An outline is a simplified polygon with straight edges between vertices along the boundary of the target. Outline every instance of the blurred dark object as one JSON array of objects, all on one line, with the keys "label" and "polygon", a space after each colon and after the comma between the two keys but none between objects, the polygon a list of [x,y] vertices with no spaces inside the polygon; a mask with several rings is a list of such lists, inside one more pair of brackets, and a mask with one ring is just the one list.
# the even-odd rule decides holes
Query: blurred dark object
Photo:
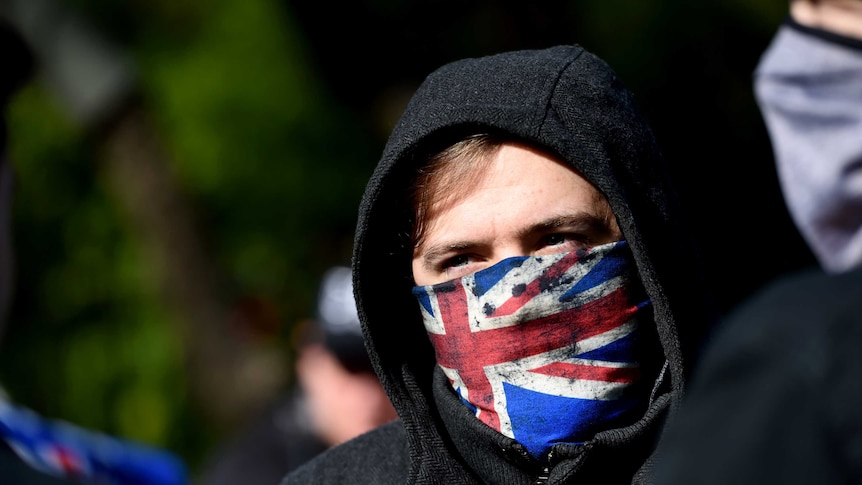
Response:
[{"label": "blurred dark object", "polygon": [[11,212],[13,181],[13,170],[7,158],[7,130],[5,113],[8,105],[15,93],[31,79],[35,70],[35,59],[32,51],[18,31],[4,19],[0,17],[0,56],[4,59],[3,74],[0,78],[0,340],[2,340],[3,331],[13,293],[14,266],[13,245],[11,230]]},{"label": "blurred dark object", "polygon": [[[0,79],[0,107],[5,109],[13,95],[31,79],[36,69],[35,60],[32,50],[22,37],[16,28],[7,20],[0,16],[0,54],[4,60],[3,71],[4,75]],[[5,148],[5,143],[1,146]],[[5,130],[3,136],[5,137]]]},{"label": "blurred dark object", "polygon": [[407,100],[424,76],[433,69],[455,58],[477,56],[507,50],[545,47],[573,41],[573,23],[578,17],[578,7],[572,2],[535,2],[475,0],[384,2],[365,0],[338,3],[339,16],[332,15],[332,5],[311,0],[283,0],[286,6],[296,16],[314,54],[312,60],[335,97],[342,103],[366,117],[375,136],[384,139],[399,116]]}]

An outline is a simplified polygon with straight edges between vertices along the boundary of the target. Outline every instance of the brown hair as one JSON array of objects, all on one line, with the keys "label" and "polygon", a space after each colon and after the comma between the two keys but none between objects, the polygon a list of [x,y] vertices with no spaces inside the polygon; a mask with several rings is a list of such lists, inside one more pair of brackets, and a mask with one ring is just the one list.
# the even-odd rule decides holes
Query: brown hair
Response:
[{"label": "brown hair", "polygon": [[493,157],[504,143],[504,139],[483,133],[472,135],[453,144],[431,156],[428,160],[418,171],[408,193],[410,205],[413,210],[414,217],[410,237],[412,247],[416,248],[421,244],[424,237],[427,223],[433,212],[443,210],[457,202],[467,193],[467,189],[476,185],[480,180]]}]

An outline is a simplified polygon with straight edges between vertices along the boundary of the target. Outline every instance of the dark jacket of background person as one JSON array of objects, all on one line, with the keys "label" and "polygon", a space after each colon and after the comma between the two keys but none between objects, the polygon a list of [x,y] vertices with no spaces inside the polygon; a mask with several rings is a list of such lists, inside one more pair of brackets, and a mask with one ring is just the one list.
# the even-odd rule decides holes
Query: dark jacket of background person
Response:
[{"label": "dark jacket of background person", "polygon": [[[591,484],[646,483],[654,447],[669,411],[676,405],[685,384],[688,363],[709,320],[696,254],[678,216],[661,155],[650,129],[637,111],[633,98],[604,62],[576,45],[537,51],[521,51],[453,63],[433,72],[416,92],[390,138],[362,201],[354,251],[354,279],[360,318],[375,368],[401,419],[330,450],[285,478],[284,485],[309,483],[380,484],[499,484],[568,483]],[[412,246],[403,236],[410,233],[410,207],[404,207],[401,194],[424,153],[476,129],[494,130],[539,146],[570,164],[605,195],[634,254],[638,272],[652,301],[656,323],[649,350],[657,372],[648,409],[630,426],[600,432],[584,445],[557,445],[553,462],[546,468],[528,456],[520,445],[480,422],[457,398],[437,365],[411,287]]]},{"label": "dark jacket of background person", "polygon": [[300,396],[290,393],[283,396],[269,407],[237,436],[219,450],[205,467],[197,483],[213,485],[218,484],[276,484],[288,472],[327,449],[328,445],[312,431],[306,418],[306,411]]},{"label": "dark jacket of background person", "polygon": [[[662,444],[655,480],[663,484],[837,484],[862,483],[862,259],[858,243],[862,227],[862,83],[862,40],[802,25],[789,18],[779,31],[756,70],[756,92],[770,132],[787,204],[823,267],[779,278],[733,312],[718,330],[693,378],[691,390]],[[806,192],[798,189],[829,183],[835,184],[831,190]],[[800,173],[817,173],[820,180],[798,178]],[[858,12],[862,15],[862,2],[856,2]]]},{"label": "dark jacket of background person", "polygon": [[335,266],[324,273],[318,294],[317,315],[302,324],[298,335],[297,382],[275,402],[217,451],[210,459],[196,483],[200,485],[274,485],[287,473],[330,447],[395,418],[395,413],[377,381],[365,348],[352,291],[351,269],[343,266]]}]

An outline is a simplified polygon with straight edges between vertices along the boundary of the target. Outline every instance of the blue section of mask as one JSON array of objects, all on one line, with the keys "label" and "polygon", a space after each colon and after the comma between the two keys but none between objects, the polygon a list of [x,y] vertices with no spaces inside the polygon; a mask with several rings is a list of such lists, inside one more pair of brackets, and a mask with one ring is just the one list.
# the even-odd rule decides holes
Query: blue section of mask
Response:
[{"label": "blue section of mask", "polygon": [[[559,298],[562,301],[568,301],[585,291],[593,288],[625,273],[630,270],[632,261],[631,255],[626,241],[619,241],[613,245],[611,249],[601,257],[602,259],[567,292]],[[582,260],[587,261],[594,257],[599,257],[598,253],[588,253]]]},{"label": "blue section of mask", "polygon": [[493,287],[511,271],[522,266],[525,261],[531,257],[527,256],[518,256],[505,259],[489,267],[477,272],[474,277],[475,284],[474,291],[477,296],[485,294],[489,289]]},{"label": "blue section of mask", "polygon": [[606,361],[607,362],[638,362],[638,357],[634,350],[638,348],[637,341],[640,330],[636,329],[625,336],[611,343],[594,350],[572,356],[580,359]]},{"label": "blue section of mask", "polygon": [[617,422],[625,422],[630,412],[642,402],[638,399],[623,399],[607,401],[583,399],[556,396],[533,391],[506,383],[503,383],[515,440],[524,445],[533,457],[542,461],[554,444],[561,443],[578,444],[591,438],[600,430],[607,429]]},{"label": "blue section of mask", "polygon": [[417,299],[423,309],[431,315],[435,316],[431,302],[429,293],[425,289],[424,287],[414,287],[412,292]]}]

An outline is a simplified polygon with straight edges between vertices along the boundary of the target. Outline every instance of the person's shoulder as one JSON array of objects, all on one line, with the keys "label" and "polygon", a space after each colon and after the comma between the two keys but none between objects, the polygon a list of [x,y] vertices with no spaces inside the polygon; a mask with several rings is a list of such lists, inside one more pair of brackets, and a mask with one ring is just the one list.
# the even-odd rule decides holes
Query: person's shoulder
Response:
[{"label": "person's shoulder", "polygon": [[769,283],[727,315],[714,331],[712,348],[707,354],[716,353],[723,354],[730,349],[735,352],[748,349],[754,354],[786,353],[797,345],[814,346],[819,345],[828,346],[845,325],[862,325],[862,301],[859,297],[862,292],[862,267],[842,274],[826,273],[818,269],[810,269],[787,274]]},{"label": "person's shoulder", "polygon": [[321,484],[371,484],[380,485],[405,483],[409,466],[409,455],[405,431],[399,419],[357,437],[347,442],[329,449],[290,473],[282,480],[281,485]]},{"label": "person's shoulder", "polygon": [[247,426],[221,444],[215,452],[208,457],[199,475],[198,484],[203,485],[232,485],[238,483],[249,483],[272,484],[277,483],[289,472],[327,449],[326,443],[316,435],[308,424],[308,417],[300,404],[300,398],[296,388],[291,388],[284,395],[258,416]]},{"label": "person's shoulder", "polygon": [[843,273],[826,273],[818,269],[810,269],[786,275],[767,285],[739,308],[732,317],[739,319],[743,318],[758,317],[765,313],[787,316],[792,320],[798,320],[807,315],[817,315],[819,320],[848,311],[848,309],[862,307],[862,301],[858,297],[862,288],[862,267]]}]

